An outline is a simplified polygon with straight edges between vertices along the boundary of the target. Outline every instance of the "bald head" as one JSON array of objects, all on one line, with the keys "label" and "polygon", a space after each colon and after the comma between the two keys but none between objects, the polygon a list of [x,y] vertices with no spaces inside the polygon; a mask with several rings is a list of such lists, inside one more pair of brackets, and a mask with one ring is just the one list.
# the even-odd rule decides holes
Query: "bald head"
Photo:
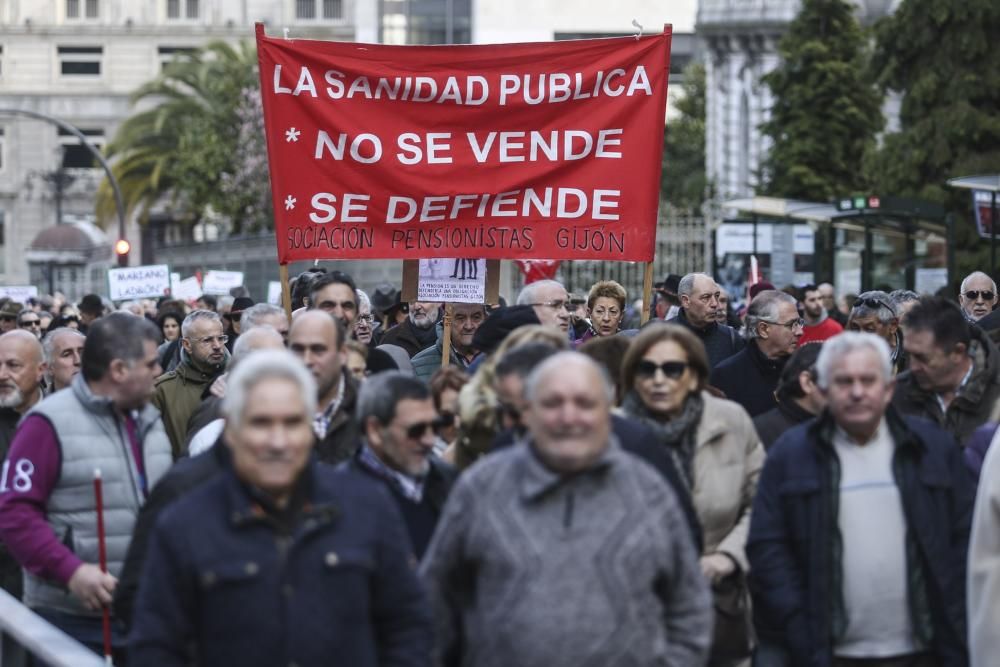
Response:
[{"label": "bald head", "polygon": [[567,474],[587,469],[599,459],[608,447],[611,424],[611,413],[614,391],[604,369],[591,359],[577,352],[562,352],[551,357],[539,365],[528,377],[525,394],[529,404],[525,419],[536,453],[550,469]]},{"label": "bald head", "polygon": [[317,382],[319,394],[320,409],[324,409],[338,392],[344,360],[343,346],[345,337],[345,326],[341,320],[322,310],[317,309],[304,312],[296,316],[289,331],[288,344],[289,349],[302,360]]},{"label": "bald head", "polygon": [[0,407],[13,409],[22,414],[40,400],[41,396],[40,386],[44,375],[45,368],[42,345],[34,335],[25,330],[13,330],[0,336]]}]

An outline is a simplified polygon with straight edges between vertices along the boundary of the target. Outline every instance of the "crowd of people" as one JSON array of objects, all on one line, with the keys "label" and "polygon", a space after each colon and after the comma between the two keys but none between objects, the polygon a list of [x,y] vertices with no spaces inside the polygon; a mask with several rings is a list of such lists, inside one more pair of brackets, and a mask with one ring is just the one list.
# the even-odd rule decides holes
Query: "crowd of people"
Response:
[{"label": "crowd of people", "polygon": [[[623,286],[609,279],[575,295],[554,279],[526,284],[511,305],[405,302],[392,284],[364,293],[346,273],[316,268],[294,279],[290,311],[249,298],[203,296],[193,304],[167,299],[111,304],[92,294],[74,306],[55,294],[24,304],[0,300],[0,585],[41,616],[97,653],[104,652],[102,614],[110,611],[116,665],[574,666],[775,667],[986,667],[1000,657],[1000,460],[1000,315],[996,284],[981,271],[966,276],[956,300],[899,290],[836,296],[833,285],[752,286],[740,310],[709,274],[670,275],[657,285],[645,324]],[[32,664],[16,645],[3,643],[3,664]],[[103,480],[101,507],[92,491],[95,473]]]}]

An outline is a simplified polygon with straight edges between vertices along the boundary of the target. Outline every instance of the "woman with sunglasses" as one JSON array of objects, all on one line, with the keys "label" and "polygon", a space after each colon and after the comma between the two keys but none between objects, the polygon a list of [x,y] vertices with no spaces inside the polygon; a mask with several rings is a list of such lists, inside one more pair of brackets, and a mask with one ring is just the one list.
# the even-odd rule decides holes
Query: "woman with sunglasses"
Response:
[{"label": "woman with sunglasses", "polygon": [[701,569],[713,588],[718,611],[710,666],[737,665],[750,656],[748,607],[745,580],[748,564],[745,549],[750,509],[765,454],[748,413],[739,405],[706,392],[710,365],[703,345],[694,334],[680,325],[654,324],[639,332],[626,355],[622,366],[623,412],[650,425],[669,452],[691,498],[704,535]]}]

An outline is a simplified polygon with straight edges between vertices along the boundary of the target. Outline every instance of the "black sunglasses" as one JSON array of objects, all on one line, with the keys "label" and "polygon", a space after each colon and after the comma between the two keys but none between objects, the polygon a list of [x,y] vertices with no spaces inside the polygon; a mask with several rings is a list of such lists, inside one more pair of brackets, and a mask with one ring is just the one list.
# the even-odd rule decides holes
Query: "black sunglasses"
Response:
[{"label": "black sunglasses", "polygon": [[500,402],[496,407],[497,421],[501,423],[505,415],[515,422],[520,422],[521,418],[521,412],[514,406],[506,403]]},{"label": "black sunglasses", "polygon": [[[407,437],[413,440],[421,439],[429,430],[433,435],[437,429],[450,424],[443,423],[441,416],[431,421],[421,422],[415,423],[406,428],[406,433]],[[454,421],[454,415],[451,415],[451,421]]]},{"label": "black sunglasses", "polygon": [[984,301],[992,301],[995,295],[993,291],[986,290],[980,291],[972,290],[964,292],[964,296],[968,299],[974,301],[979,299],[981,294]]},{"label": "black sunglasses", "polygon": [[437,428],[444,428],[453,426],[455,422],[456,416],[453,412],[441,411],[435,423]]},{"label": "black sunglasses", "polygon": [[660,364],[647,360],[641,360],[636,367],[636,375],[643,377],[654,377],[657,370],[661,370],[667,378],[675,380],[681,378],[688,367],[688,363],[679,361],[670,361]]},{"label": "black sunglasses", "polygon": [[888,310],[895,315],[895,309],[879,299],[873,298],[859,298],[853,303],[853,308],[857,308],[863,306],[875,309],[880,307]]}]

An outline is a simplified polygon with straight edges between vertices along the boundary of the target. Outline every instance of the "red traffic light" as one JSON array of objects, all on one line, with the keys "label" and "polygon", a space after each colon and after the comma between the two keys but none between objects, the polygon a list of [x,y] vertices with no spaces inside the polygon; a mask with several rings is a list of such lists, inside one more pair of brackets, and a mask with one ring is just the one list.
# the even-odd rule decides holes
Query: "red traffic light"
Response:
[{"label": "red traffic light", "polygon": [[130,248],[130,244],[126,239],[121,239],[116,242],[114,247],[115,253],[120,256],[129,254]]}]

